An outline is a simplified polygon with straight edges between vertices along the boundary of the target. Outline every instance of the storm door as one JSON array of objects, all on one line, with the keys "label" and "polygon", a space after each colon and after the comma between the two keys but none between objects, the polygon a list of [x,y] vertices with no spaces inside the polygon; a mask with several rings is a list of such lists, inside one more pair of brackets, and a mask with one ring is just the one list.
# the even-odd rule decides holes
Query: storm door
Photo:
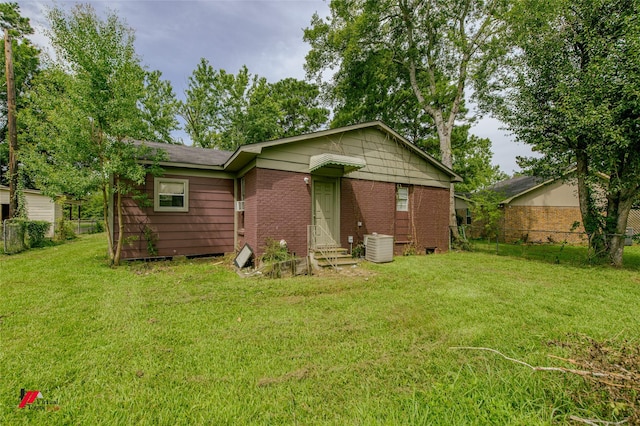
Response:
[{"label": "storm door", "polygon": [[315,226],[315,245],[317,248],[337,246],[337,241],[339,241],[339,215],[338,180],[322,178],[313,180],[313,223]]}]

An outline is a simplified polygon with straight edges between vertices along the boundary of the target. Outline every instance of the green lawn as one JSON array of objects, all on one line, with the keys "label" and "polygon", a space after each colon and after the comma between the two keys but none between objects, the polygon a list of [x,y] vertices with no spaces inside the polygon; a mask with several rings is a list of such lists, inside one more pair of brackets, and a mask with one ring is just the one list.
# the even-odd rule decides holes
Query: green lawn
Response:
[{"label": "green lawn", "polygon": [[[567,346],[557,344],[584,334],[601,341],[640,343],[640,251],[637,246],[626,249],[626,270],[519,259],[479,252],[396,258],[392,264],[365,264],[346,275],[273,280],[241,278],[216,260],[182,261],[127,265],[113,270],[106,265],[104,235],[91,235],[71,243],[0,258],[0,424],[169,424],[538,424],[567,423],[570,415],[617,420],[608,410],[595,404],[583,379],[562,373],[536,372],[487,352],[452,350],[454,346],[486,346],[535,365],[564,365],[547,355],[569,356]],[[45,399],[58,401],[59,411],[17,409],[20,388],[41,391]]]}]

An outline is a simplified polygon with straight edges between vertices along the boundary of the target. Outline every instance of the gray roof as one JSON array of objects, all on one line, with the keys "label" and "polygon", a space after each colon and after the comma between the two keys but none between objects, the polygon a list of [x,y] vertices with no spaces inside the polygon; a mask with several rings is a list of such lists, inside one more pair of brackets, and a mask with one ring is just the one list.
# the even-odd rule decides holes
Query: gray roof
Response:
[{"label": "gray roof", "polygon": [[209,149],[177,144],[172,144],[144,141],[132,141],[136,145],[143,145],[148,147],[165,151],[168,157],[167,162],[174,164],[205,166],[212,166],[223,167],[225,163],[231,156],[233,152],[214,149]]},{"label": "gray roof", "polygon": [[501,194],[507,199],[514,197],[540,185],[546,181],[545,179],[534,176],[516,176],[516,177],[501,181],[489,187],[488,189]]},{"label": "gray roof", "polygon": [[406,147],[443,172],[451,176],[453,182],[461,182],[462,178],[439,161],[397,133],[380,121],[375,121],[343,127],[324,130],[281,139],[250,144],[241,146],[233,152],[211,149],[198,148],[191,146],[142,141],[131,141],[137,145],[143,145],[158,149],[164,149],[169,159],[159,164],[183,167],[234,171],[238,171],[261,153],[263,148],[297,142],[365,128],[376,128],[391,135]]}]

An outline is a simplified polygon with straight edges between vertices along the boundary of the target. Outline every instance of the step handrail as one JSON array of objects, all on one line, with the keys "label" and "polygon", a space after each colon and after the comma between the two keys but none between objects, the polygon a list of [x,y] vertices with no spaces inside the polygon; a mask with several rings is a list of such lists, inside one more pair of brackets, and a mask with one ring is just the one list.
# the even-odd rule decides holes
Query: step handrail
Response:
[{"label": "step handrail", "polygon": [[[311,255],[311,252],[319,252],[334,270],[337,270],[338,266],[338,260],[337,251],[331,250],[339,248],[339,246],[328,231],[320,225],[307,225],[308,255]],[[323,241],[330,242],[327,244],[318,244],[317,237],[320,236],[320,240]],[[333,255],[328,254],[333,252]]]}]

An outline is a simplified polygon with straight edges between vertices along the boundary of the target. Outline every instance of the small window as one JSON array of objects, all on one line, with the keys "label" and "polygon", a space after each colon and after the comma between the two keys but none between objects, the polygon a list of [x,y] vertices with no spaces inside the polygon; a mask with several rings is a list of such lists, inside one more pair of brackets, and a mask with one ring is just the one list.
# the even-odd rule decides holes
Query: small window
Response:
[{"label": "small window", "polygon": [[404,187],[398,186],[396,196],[396,211],[408,211],[409,203],[409,187]]},{"label": "small window", "polygon": [[466,209],[466,223],[467,225],[471,225],[472,224],[472,220],[471,211],[470,209]]},{"label": "small window", "polygon": [[154,181],[154,211],[179,212],[188,212],[189,208],[189,201],[188,197],[189,191],[189,181],[185,179],[156,178]]}]

